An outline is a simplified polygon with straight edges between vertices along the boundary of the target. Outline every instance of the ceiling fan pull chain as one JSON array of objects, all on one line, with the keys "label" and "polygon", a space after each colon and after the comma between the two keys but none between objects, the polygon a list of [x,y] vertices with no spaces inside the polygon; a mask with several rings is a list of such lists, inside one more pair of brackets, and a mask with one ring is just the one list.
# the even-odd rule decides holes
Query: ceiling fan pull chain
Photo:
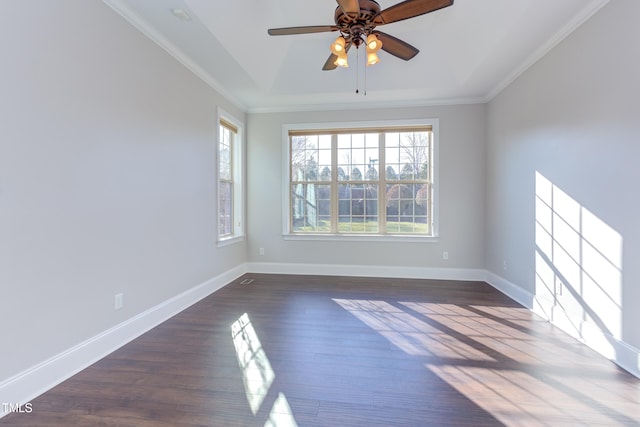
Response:
[{"label": "ceiling fan pull chain", "polygon": [[368,95],[367,94],[367,67],[365,63],[364,72],[364,96]]},{"label": "ceiling fan pull chain", "polygon": [[356,94],[360,93],[359,92],[359,49],[357,45],[356,46]]}]

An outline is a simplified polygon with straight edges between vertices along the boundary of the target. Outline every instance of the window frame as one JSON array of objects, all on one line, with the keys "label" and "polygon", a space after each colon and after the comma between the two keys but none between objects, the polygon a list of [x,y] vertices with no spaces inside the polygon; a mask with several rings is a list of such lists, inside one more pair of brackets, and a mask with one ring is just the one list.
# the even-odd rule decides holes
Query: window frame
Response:
[{"label": "window frame", "polygon": [[[437,242],[439,238],[439,181],[438,177],[439,163],[439,118],[427,118],[426,119],[349,122],[307,123],[286,124],[282,125],[283,163],[282,180],[283,184],[282,211],[282,232],[284,240],[321,240],[334,241],[338,240],[351,241],[404,241]],[[431,157],[432,161],[430,178],[431,182],[431,234],[427,235],[422,234],[362,233],[297,233],[292,231],[291,204],[291,169],[290,132],[319,131],[324,130],[338,132],[349,131],[353,133],[360,131],[381,130],[381,132],[413,127],[431,127],[432,136]]]},{"label": "window frame", "polygon": [[[244,124],[239,120],[222,109],[218,108],[216,125],[216,142],[215,159],[216,181],[216,239],[218,247],[225,246],[245,240],[245,224],[244,199],[245,195],[244,180]],[[221,209],[220,190],[220,185],[223,180],[220,173],[220,147],[223,142],[221,139],[221,127],[229,129],[233,136],[230,142],[231,157],[230,161],[231,165],[231,169],[232,201],[231,206],[232,230],[230,234],[220,234]]]}]

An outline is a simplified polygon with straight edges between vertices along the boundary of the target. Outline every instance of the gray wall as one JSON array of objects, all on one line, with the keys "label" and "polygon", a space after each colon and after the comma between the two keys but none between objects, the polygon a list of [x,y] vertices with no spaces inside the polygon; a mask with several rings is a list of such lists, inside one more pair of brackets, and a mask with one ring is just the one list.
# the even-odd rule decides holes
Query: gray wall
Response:
[{"label": "gray wall", "polygon": [[640,57],[636,43],[640,38],[640,2],[633,0],[616,0],[611,2],[488,104],[486,268],[536,296],[532,302],[537,310],[571,333],[630,368],[640,372],[637,350],[640,346],[640,227],[640,203],[638,185],[640,181],[640,110],[637,105],[640,94]]},{"label": "gray wall", "polygon": [[[0,41],[2,56],[0,89],[0,263],[0,321],[3,342],[0,357],[0,382],[245,261],[245,244],[216,248],[215,185],[215,146],[217,105],[244,121],[244,115],[100,1],[52,1],[3,3],[0,18]],[[125,294],[125,308],[114,311],[114,294],[121,292]]]},{"label": "gray wall", "polygon": [[[486,113],[484,104],[425,108],[250,114],[248,118],[248,132],[249,138],[247,168],[248,172],[249,246],[249,261],[256,263],[293,263],[331,265],[385,266],[403,266],[421,268],[483,268],[484,216],[485,133]],[[439,216],[440,220],[440,237],[437,243],[314,241],[296,241],[284,240],[282,234],[283,203],[282,170],[287,167],[283,162],[283,124],[381,120],[439,118],[440,138],[438,171],[440,190]],[[449,251],[449,261],[442,260],[442,251]],[[259,256],[259,248],[265,248],[265,256]]]}]

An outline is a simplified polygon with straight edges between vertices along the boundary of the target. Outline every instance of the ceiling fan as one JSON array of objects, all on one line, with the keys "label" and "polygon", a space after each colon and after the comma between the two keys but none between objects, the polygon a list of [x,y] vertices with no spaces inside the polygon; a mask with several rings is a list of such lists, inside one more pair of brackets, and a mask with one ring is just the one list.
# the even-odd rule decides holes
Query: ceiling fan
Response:
[{"label": "ceiling fan", "polygon": [[452,5],[455,0],[407,0],[383,10],[375,0],[336,0],[338,4],[335,13],[335,25],[305,26],[268,29],[268,34],[273,36],[302,34],[339,31],[341,35],[331,46],[332,53],[324,65],[322,70],[332,70],[340,66],[348,66],[346,54],[351,46],[358,47],[364,43],[367,50],[367,64],[371,65],[379,61],[376,52],[381,49],[390,54],[407,61],[419,53],[417,48],[395,37],[374,29],[378,26],[411,18],[435,11]]}]

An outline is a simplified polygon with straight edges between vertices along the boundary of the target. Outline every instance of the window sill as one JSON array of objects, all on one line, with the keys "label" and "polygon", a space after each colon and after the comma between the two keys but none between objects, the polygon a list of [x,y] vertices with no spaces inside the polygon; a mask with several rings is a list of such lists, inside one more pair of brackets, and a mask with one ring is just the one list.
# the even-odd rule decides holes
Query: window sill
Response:
[{"label": "window sill", "polygon": [[438,242],[438,236],[426,236],[404,235],[383,235],[361,234],[283,234],[283,239],[293,241],[343,241],[380,242],[401,242],[405,243],[410,242],[433,243]]},{"label": "window sill", "polygon": [[217,247],[224,247],[243,242],[245,240],[245,236],[243,235],[241,236],[236,236],[228,237],[221,239],[217,241]]}]

